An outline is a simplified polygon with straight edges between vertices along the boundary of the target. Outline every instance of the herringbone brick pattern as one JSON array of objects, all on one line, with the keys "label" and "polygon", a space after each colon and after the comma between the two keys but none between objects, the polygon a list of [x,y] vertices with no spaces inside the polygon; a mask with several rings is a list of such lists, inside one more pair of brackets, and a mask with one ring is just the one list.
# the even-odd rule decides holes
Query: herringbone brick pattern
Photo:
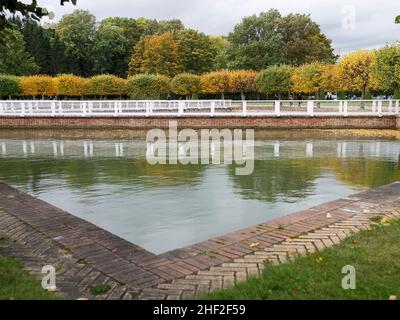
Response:
[{"label": "herringbone brick pattern", "polygon": [[[0,183],[0,234],[9,240],[0,241],[0,252],[18,257],[28,269],[39,275],[43,265],[52,265],[56,267],[58,292],[69,298],[110,299],[173,299],[192,298],[211,291],[226,288],[246,279],[251,275],[259,275],[266,266],[289,261],[299,255],[321,250],[338,243],[344,238],[369,226],[371,222],[369,218],[374,215],[397,216],[400,205],[400,182],[319,205],[312,208],[214,238],[186,247],[158,255],[153,254],[102,229],[40,200]],[[112,289],[103,296],[91,296],[90,287],[107,282]]]},{"label": "herringbone brick pattern", "polygon": [[212,267],[208,270],[204,271],[200,271],[195,274],[187,276],[182,279],[173,280],[171,283],[161,284],[154,288],[150,288],[143,290],[139,297],[141,299],[159,299],[175,300],[179,299],[192,298],[217,290],[221,290],[231,287],[240,282],[244,281],[251,276],[259,276],[264,269],[270,265],[275,265],[288,262],[302,255],[311,254],[340,243],[340,241],[357,232],[368,229],[374,223],[370,218],[378,216],[385,217],[389,219],[400,219],[400,202],[398,206],[382,208],[378,211],[370,212],[369,210],[325,227],[297,237],[287,239],[279,244],[257,251],[242,258],[236,259],[229,263],[224,263],[217,267]]}]

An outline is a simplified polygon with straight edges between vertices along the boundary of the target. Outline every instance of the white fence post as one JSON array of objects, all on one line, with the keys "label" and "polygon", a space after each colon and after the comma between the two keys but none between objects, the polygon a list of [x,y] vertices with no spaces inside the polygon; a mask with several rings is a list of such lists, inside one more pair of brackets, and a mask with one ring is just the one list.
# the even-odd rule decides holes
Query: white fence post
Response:
[{"label": "white fence post", "polygon": [[184,102],[180,101],[178,103],[178,115],[179,117],[183,115],[184,111]]},{"label": "white fence post", "polygon": [[399,100],[396,100],[395,107],[395,113],[398,114],[399,114]]},{"label": "white fence post", "polygon": [[215,101],[211,101],[211,105],[210,112],[211,117],[214,117],[215,111]]},{"label": "white fence post", "polygon": [[343,113],[346,118],[348,115],[348,101],[344,101],[343,104]]},{"label": "white fence post", "polygon": [[82,116],[85,117],[86,115],[86,103],[82,103]]},{"label": "white fence post", "polygon": [[51,103],[51,114],[53,118],[55,115],[55,110],[56,112],[55,107],[55,103],[53,100]]},{"label": "white fence post", "polygon": [[4,113],[4,104],[0,102],[0,115],[3,115]]},{"label": "white fence post", "polygon": [[114,115],[116,117],[118,115],[119,109],[118,103],[116,101],[113,103]]},{"label": "white fence post", "polygon": [[275,114],[278,118],[280,116],[280,112],[281,102],[279,101],[275,101],[274,106]]},{"label": "white fence post", "polygon": [[378,116],[381,117],[382,117],[382,101],[378,101]]},{"label": "white fence post", "polygon": [[343,101],[339,101],[339,113],[342,114],[343,114]]},{"label": "white fence post", "polygon": [[393,101],[391,100],[389,100],[388,112],[391,113],[393,112]]},{"label": "white fence post", "polygon": [[[20,116],[23,117],[25,116],[25,106],[23,105],[21,105],[21,111]],[[15,103],[12,103],[14,108],[15,111]]]},{"label": "white fence post", "polygon": [[314,102],[312,101],[308,101],[307,104],[307,111],[308,115],[312,117],[313,115],[314,117]]},{"label": "white fence post", "polygon": [[377,107],[376,100],[373,100],[372,105],[372,113],[375,114],[376,114],[377,110]]},{"label": "white fence post", "polygon": [[243,100],[242,103],[242,114],[245,118],[247,115],[247,101]]}]

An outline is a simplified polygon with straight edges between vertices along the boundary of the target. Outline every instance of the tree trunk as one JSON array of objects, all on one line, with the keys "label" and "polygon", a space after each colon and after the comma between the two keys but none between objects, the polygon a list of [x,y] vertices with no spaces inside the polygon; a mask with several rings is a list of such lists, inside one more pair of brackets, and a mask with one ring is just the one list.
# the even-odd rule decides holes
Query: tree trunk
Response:
[{"label": "tree trunk", "polygon": [[361,95],[361,101],[362,99],[361,105],[361,109],[365,109],[365,104],[363,100],[365,99],[366,91],[366,85],[363,85]]},{"label": "tree trunk", "polygon": [[245,95],[243,91],[241,91],[241,99],[242,101],[246,100],[246,99]]},{"label": "tree trunk", "polygon": [[221,99],[224,100],[225,100],[225,95],[223,91],[221,94]]}]

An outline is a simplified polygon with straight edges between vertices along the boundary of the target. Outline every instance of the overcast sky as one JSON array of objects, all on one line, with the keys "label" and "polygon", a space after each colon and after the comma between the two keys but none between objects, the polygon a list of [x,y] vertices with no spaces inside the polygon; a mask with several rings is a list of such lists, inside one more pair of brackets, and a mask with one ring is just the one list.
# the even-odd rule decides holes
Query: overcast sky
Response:
[{"label": "overcast sky", "polygon": [[159,20],[176,18],[182,20],[185,26],[199,30],[207,34],[220,35],[227,35],[243,17],[259,13],[274,8],[278,9],[282,14],[295,13],[302,13],[311,14],[311,18],[321,26],[322,30],[333,42],[333,46],[337,52],[342,54],[360,48],[376,48],[400,39],[400,26],[394,23],[395,16],[400,13],[400,0],[394,0],[78,0],[78,6],[67,4],[63,7],[59,6],[59,0],[38,0],[39,4],[48,8],[55,12],[57,20],[65,13],[69,13],[77,8],[89,10],[100,20],[106,17],[113,16],[130,17],[135,18],[139,17],[154,18]]}]

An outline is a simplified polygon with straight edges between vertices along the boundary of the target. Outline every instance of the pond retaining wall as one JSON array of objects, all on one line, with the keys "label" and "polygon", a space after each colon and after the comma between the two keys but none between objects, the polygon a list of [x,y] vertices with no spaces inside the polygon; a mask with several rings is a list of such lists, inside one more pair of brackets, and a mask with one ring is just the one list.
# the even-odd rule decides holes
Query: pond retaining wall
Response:
[{"label": "pond retaining wall", "polygon": [[400,117],[394,115],[378,117],[379,116],[323,116],[319,115],[314,117],[306,116],[284,116],[280,117],[272,116],[258,116],[238,117],[230,116],[213,118],[208,116],[188,117],[165,117],[160,116],[156,117],[0,117],[0,129],[5,128],[40,129],[65,128],[74,128],[78,129],[95,128],[119,128],[127,129],[160,128],[167,128],[170,121],[177,121],[179,127],[196,128],[243,128],[266,129],[379,129],[400,129]]}]

